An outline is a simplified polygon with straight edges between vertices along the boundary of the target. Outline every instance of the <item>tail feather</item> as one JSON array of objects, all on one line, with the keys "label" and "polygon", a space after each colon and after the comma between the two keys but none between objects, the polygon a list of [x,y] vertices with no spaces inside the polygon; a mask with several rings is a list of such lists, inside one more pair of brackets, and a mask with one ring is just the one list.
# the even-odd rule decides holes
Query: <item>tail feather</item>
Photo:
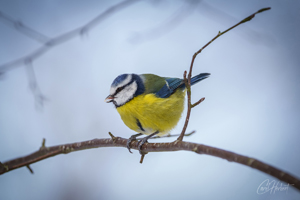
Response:
[{"label": "tail feather", "polygon": [[193,85],[199,82],[200,81],[201,81],[209,77],[210,75],[210,73],[202,73],[198,75],[191,78],[191,85]]}]

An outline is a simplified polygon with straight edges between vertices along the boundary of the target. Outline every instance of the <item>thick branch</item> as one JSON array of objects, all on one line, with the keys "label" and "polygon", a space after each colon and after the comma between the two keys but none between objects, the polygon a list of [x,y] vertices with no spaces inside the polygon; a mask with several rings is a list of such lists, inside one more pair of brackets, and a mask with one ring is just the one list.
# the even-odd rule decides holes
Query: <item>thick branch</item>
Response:
[{"label": "thick branch", "polygon": [[[228,160],[228,161],[242,164],[251,167],[260,171],[268,174],[282,181],[286,182],[296,188],[300,190],[300,180],[293,176],[274,167],[260,161],[256,159],[244,156],[228,151],[200,144],[188,142],[179,141],[175,141],[170,143],[147,143],[143,145],[142,150],[148,152],[178,151],[182,150],[186,151],[190,151],[194,152],[198,154],[204,154],[213,156]],[[127,148],[127,139],[112,136],[112,138],[102,139],[95,139],[87,141],[75,143],[61,145],[49,147],[42,146],[39,150],[27,156],[22,157],[8,161],[2,164],[0,162],[0,174],[3,174],[12,170],[22,167],[28,166],[31,164],[59,154],[65,154],[76,151],[87,149],[97,148],[104,147],[122,147]],[[132,149],[137,149],[137,141],[133,141],[131,144]]]}]

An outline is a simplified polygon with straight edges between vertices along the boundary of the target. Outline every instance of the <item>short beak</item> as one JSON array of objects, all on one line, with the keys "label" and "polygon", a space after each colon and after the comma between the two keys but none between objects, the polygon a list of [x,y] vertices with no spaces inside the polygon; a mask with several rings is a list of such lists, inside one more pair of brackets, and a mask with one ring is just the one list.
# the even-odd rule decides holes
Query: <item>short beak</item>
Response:
[{"label": "short beak", "polygon": [[107,97],[105,100],[106,103],[109,103],[113,101],[114,97],[115,96],[110,95],[108,96]]}]

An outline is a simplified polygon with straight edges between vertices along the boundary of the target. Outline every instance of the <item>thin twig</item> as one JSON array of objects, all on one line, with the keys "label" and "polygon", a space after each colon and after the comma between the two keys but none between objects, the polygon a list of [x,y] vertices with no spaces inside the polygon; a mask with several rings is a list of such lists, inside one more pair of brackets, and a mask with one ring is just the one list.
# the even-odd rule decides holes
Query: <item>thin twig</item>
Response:
[{"label": "thin twig", "polygon": [[[188,142],[179,141],[175,141],[170,143],[146,143],[142,146],[142,150],[148,152],[164,152],[179,151],[181,150],[194,152],[198,154],[202,154],[209,155],[225,159],[231,162],[235,162],[247,166],[251,167],[260,171],[268,174],[280,180],[288,183],[299,190],[300,190],[300,180],[296,177],[265,163],[253,158],[241,155],[228,151],[200,144]],[[102,139],[96,139],[80,142],[60,145],[43,148],[41,148],[37,151],[29,155],[8,161],[0,164],[0,174],[3,174],[18,168],[27,166],[45,159],[61,154],[65,154],[77,151],[88,149],[104,147],[120,147],[127,148],[127,143],[128,139],[113,136],[114,139],[110,138]],[[137,141],[133,141],[131,144],[131,149],[138,149]]]},{"label": "thin twig", "polygon": [[192,108],[198,105],[204,101],[205,99],[205,97],[202,98],[198,101],[196,103],[192,104],[191,108]]},{"label": "thin twig", "polygon": [[106,19],[113,14],[131,5],[136,2],[138,2],[138,0],[125,0],[113,6],[112,6],[96,17],[86,24],[85,25],[63,34],[54,38],[49,39],[43,46],[38,48],[32,52],[25,56],[18,59],[16,59],[7,63],[0,65],[0,74],[1,74],[15,68],[20,66],[26,62],[28,59],[32,62],[37,58],[42,55],[54,46],[61,44],[75,37],[75,36],[82,35],[101,22]]},{"label": "thin twig", "polygon": [[178,141],[182,141],[187,128],[190,116],[191,110],[191,88],[190,79],[187,79],[186,75],[187,73],[185,70],[183,77],[183,78],[187,92],[187,97],[188,101],[187,104],[188,106],[187,111],[187,115],[185,121],[185,123],[183,127],[182,131],[180,135],[177,139]]},{"label": "thin twig", "polygon": [[27,61],[26,63],[25,61],[25,67],[29,81],[29,87],[35,99],[36,107],[37,108],[42,107],[44,103],[47,99],[45,95],[43,95],[39,87],[37,82],[35,73],[33,68],[32,63],[31,61]]},{"label": "thin twig", "polygon": [[[187,79],[186,77],[186,70],[184,73],[184,79],[185,85],[187,89],[188,105],[187,114],[184,126],[183,127],[181,134],[177,139],[178,141],[182,141],[186,130],[188,125],[189,120],[192,107],[195,107],[191,105],[191,89],[190,91],[191,83],[191,79],[193,66],[195,59],[197,56],[197,55],[201,53],[203,49],[204,49],[209,45],[215,40],[222,35],[243,23],[247,22],[254,18],[256,14],[272,9],[269,6],[268,8],[264,8],[259,10],[251,15],[247,17],[238,23],[233,26],[222,32],[220,32],[211,40],[200,49],[193,55],[189,71]],[[197,105],[202,102],[201,99],[196,103],[195,104]]]},{"label": "thin twig", "polygon": [[15,20],[11,17],[4,13],[0,11],[0,18],[3,19],[5,23],[11,26],[19,31],[30,38],[43,44],[45,44],[50,38],[47,36],[39,32],[24,24],[20,21]]},{"label": "thin twig", "polygon": [[27,169],[32,173],[30,174],[34,174],[34,173],[31,167],[29,166],[31,165],[26,165]]},{"label": "thin twig", "polygon": [[145,156],[147,153],[148,152],[144,152],[141,156],[140,160],[140,164],[142,164],[144,160]]},{"label": "thin twig", "polygon": [[[198,51],[194,54],[193,58],[195,57],[204,49],[211,43],[219,37],[227,32],[240,25],[253,19],[255,16],[257,14],[271,9],[269,6],[268,8],[264,8],[259,10],[251,15],[247,17],[238,23],[233,26],[222,32],[220,32],[210,41],[205,45]],[[192,65],[191,66],[192,68]]]}]

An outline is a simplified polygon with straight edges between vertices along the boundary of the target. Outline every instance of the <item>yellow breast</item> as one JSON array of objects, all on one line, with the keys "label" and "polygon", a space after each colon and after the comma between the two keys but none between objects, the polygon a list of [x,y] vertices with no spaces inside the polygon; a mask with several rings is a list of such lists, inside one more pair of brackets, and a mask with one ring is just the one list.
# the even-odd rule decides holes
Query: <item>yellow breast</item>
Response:
[{"label": "yellow breast", "polygon": [[179,120],[184,109],[185,91],[178,90],[168,98],[159,98],[152,94],[140,95],[134,98],[128,102],[124,105],[117,108],[117,112],[118,111],[124,123],[131,129],[137,132],[142,133],[148,135],[157,131],[159,131],[159,136],[166,134],[175,127]]}]

